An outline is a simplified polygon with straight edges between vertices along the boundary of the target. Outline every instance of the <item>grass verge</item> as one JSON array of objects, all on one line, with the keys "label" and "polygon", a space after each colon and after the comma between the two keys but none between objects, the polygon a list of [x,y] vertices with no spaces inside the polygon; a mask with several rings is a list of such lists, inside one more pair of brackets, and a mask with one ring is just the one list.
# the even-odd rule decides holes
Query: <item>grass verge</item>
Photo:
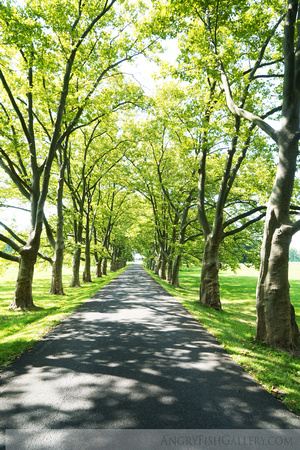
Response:
[{"label": "grass verge", "polygon": [[[180,288],[175,288],[162,280],[152,272],[148,271],[150,275],[172,295],[178,299],[182,304],[219,342],[237,363],[241,365],[246,371],[268,391],[286,405],[289,409],[300,415],[300,358],[255,342],[256,320],[255,295],[257,279],[257,274],[254,270],[242,269],[236,274],[229,272],[224,272],[220,275],[221,299],[223,311],[219,312],[200,305],[199,300],[200,269],[191,268],[180,271]],[[300,328],[300,283],[299,279],[300,264],[294,263],[290,272],[291,300],[295,308]]]},{"label": "grass verge", "polygon": [[0,279],[1,290],[0,315],[0,366],[4,366],[10,363],[26,349],[30,348],[37,341],[47,333],[88,299],[92,297],[96,292],[107,284],[125,269],[122,269],[116,272],[109,272],[107,276],[100,278],[95,278],[92,283],[84,283],[81,288],[72,288],[68,287],[71,280],[71,274],[64,275],[64,290],[66,295],[62,296],[50,295],[48,293],[50,286],[51,275],[44,272],[36,274],[33,285],[33,290],[34,302],[39,309],[31,311],[10,311],[8,308],[13,298],[15,285],[15,281],[10,281],[13,277],[13,272],[9,271],[5,276]]}]

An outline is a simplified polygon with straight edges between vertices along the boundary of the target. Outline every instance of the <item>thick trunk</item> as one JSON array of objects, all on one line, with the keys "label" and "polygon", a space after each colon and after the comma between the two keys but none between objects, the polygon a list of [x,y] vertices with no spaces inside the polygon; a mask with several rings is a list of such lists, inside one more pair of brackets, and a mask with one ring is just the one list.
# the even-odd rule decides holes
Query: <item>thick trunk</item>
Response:
[{"label": "thick trunk", "polygon": [[81,248],[79,245],[74,251],[72,261],[72,278],[71,282],[70,287],[80,287],[80,262],[81,252]]},{"label": "thick trunk", "polygon": [[162,264],[163,264],[163,255],[162,250],[161,250],[158,255],[155,267],[155,274],[159,276],[160,276]]},{"label": "thick trunk", "polygon": [[264,342],[268,345],[286,349],[294,349],[300,346],[300,339],[298,327],[295,320],[295,313],[290,301],[288,274],[289,254],[289,248],[292,236],[295,231],[294,227],[289,217],[289,208],[292,195],[298,150],[298,140],[289,138],[291,135],[287,129],[280,133],[279,148],[279,159],[274,187],[268,205],[261,256],[261,262],[260,273],[257,288],[257,325],[256,340]]},{"label": "thick trunk", "polygon": [[91,275],[91,263],[90,244],[91,240],[90,237],[90,223],[89,212],[87,213],[86,224],[86,228],[85,249],[85,265],[83,275],[83,282],[92,282]]},{"label": "thick trunk", "polygon": [[102,270],[102,275],[105,276],[107,275],[107,257],[104,257],[103,261]]},{"label": "thick trunk", "polygon": [[162,254],[161,257],[161,264],[159,270],[159,274],[158,272],[159,277],[163,280],[166,280],[166,272],[167,260],[164,254]]},{"label": "thick trunk", "polygon": [[219,253],[219,244],[217,240],[213,239],[210,234],[206,240],[203,257],[202,264],[201,274],[200,295],[200,302],[204,305],[212,308],[217,310],[221,310],[220,294],[219,277],[219,273],[220,265],[218,257]]},{"label": "thick trunk", "polygon": [[110,267],[110,271],[114,272],[115,270],[116,272],[116,254],[115,249],[112,254],[111,262]]},{"label": "thick trunk", "polygon": [[85,265],[83,275],[83,282],[92,282],[91,275],[91,261],[89,249],[86,249],[85,256]]},{"label": "thick trunk", "polygon": [[265,343],[270,346],[287,349],[295,349],[299,347],[300,341],[299,330],[295,318],[295,312],[290,300],[288,276],[289,249],[291,238],[291,227],[287,225],[280,225],[271,210],[267,218],[265,228],[265,236],[262,251],[260,272],[257,289],[257,327],[255,340]]},{"label": "thick trunk", "polygon": [[57,221],[56,232],[55,253],[52,268],[52,274],[51,285],[50,289],[49,294],[56,295],[64,295],[63,284],[63,279],[62,274],[63,270],[64,248],[64,239],[63,232],[64,228],[63,205],[63,197],[64,175],[65,166],[62,163],[60,170],[60,177],[58,185],[56,202],[57,204]]},{"label": "thick trunk", "polygon": [[159,275],[160,267],[161,267],[161,263],[162,263],[160,255],[159,256],[156,262],[155,267],[155,274],[158,275]]},{"label": "thick trunk", "polygon": [[96,277],[102,277],[102,258],[99,258],[96,265]]},{"label": "thick trunk", "polygon": [[173,265],[172,272],[171,285],[173,285],[177,287],[180,287],[179,280],[179,272],[181,259],[181,255],[177,255],[174,260]]},{"label": "thick trunk", "polygon": [[52,272],[51,285],[50,289],[49,294],[54,295],[64,295],[63,284],[62,272],[63,270],[63,262],[64,254],[63,256],[64,247],[62,243],[62,247],[58,248],[58,246],[55,251],[54,259],[52,267]]},{"label": "thick trunk", "polygon": [[23,248],[20,254],[20,261],[18,274],[16,286],[15,291],[14,299],[9,308],[10,309],[20,309],[24,310],[29,309],[34,309],[35,307],[33,302],[32,287],[34,268],[36,261],[38,249],[28,245]]},{"label": "thick trunk", "polygon": [[167,268],[167,282],[171,283],[172,279],[173,262],[172,258],[170,256],[168,261]]}]

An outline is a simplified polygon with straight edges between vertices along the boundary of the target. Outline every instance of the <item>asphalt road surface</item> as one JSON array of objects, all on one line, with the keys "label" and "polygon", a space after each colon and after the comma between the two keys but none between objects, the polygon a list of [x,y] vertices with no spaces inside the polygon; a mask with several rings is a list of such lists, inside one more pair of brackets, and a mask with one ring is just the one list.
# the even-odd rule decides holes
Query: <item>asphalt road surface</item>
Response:
[{"label": "asphalt road surface", "polygon": [[[30,351],[25,353],[1,372],[0,385],[0,430],[15,430],[9,433],[18,434],[18,446],[9,439],[6,448],[84,448],[79,446],[80,436],[85,442],[86,448],[123,448],[103,444],[87,445],[85,430],[95,430],[116,430],[225,430],[300,429],[299,418],[288,410],[245,373],[189,313],[138,265],[133,265],[107,285],[53,330]],[[60,441],[66,430],[74,430],[78,445],[68,447]],[[27,432],[43,436],[44,444],[29,445],[25,436]]]}]

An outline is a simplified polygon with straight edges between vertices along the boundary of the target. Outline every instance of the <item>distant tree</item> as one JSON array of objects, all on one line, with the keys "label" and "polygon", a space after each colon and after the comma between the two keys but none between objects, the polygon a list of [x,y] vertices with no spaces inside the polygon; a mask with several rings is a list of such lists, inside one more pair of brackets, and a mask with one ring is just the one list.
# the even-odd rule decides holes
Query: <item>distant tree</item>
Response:
[{"label": "distant tree", "polygon": [[64,0],[49,0],[42,2],[31,0],[14,7],[9,1],[0,3],[1,46],[0,59],[0,80],[2,88],[0,102],[9,113],[9,121],[4,111],[1,119],[6,131],[1,135],[0,158],[1,167],[31,204],[31,225],[29,234],[25,244],[21,246],[19,270],[14,299],[11,305],[12,309],[29,309],[35,307],[32,296],[32,283],[35,263],[39,249],[44,221],[44,209],[47,198],[53,162],[59,149],[81,120],[86,120],[87,111],[94,95],[101,83],[106,84],[107,75],[116,75],[122,62],[129,61],[142,52],[153,42],[144,35],[132,39],[132,27],[139,24],[140,8],[144,11],[141,2],[134,9],[129,2],[98,0],[71,2]]},{"label": "distant tree", "polygon": [[289,251],[289,261],[292,262],[299,262],[300,260],[300,251],[294,248],[290,248]]}]

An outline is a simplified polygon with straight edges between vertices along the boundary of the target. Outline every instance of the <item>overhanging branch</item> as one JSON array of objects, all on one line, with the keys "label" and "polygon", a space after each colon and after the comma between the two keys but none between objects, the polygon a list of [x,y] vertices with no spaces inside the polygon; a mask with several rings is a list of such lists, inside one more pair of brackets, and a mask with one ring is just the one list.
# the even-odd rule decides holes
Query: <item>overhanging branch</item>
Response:
[{"label": "overhanging branch", "polygon": [[245,224],[233,230],[228,231],[223,234],[223,238],[234,235],[242,231],[247,228],[251,225],[257,222],[263,218],[266,214],[266,212],[263,213],[257,217],[249,221]]},{"label": "overhanging branch", "polygon": [[20,257],[18,256],[13,255],[0,251],[0,258],[1,258],[11,261],[19,263],[20,261]]}]

